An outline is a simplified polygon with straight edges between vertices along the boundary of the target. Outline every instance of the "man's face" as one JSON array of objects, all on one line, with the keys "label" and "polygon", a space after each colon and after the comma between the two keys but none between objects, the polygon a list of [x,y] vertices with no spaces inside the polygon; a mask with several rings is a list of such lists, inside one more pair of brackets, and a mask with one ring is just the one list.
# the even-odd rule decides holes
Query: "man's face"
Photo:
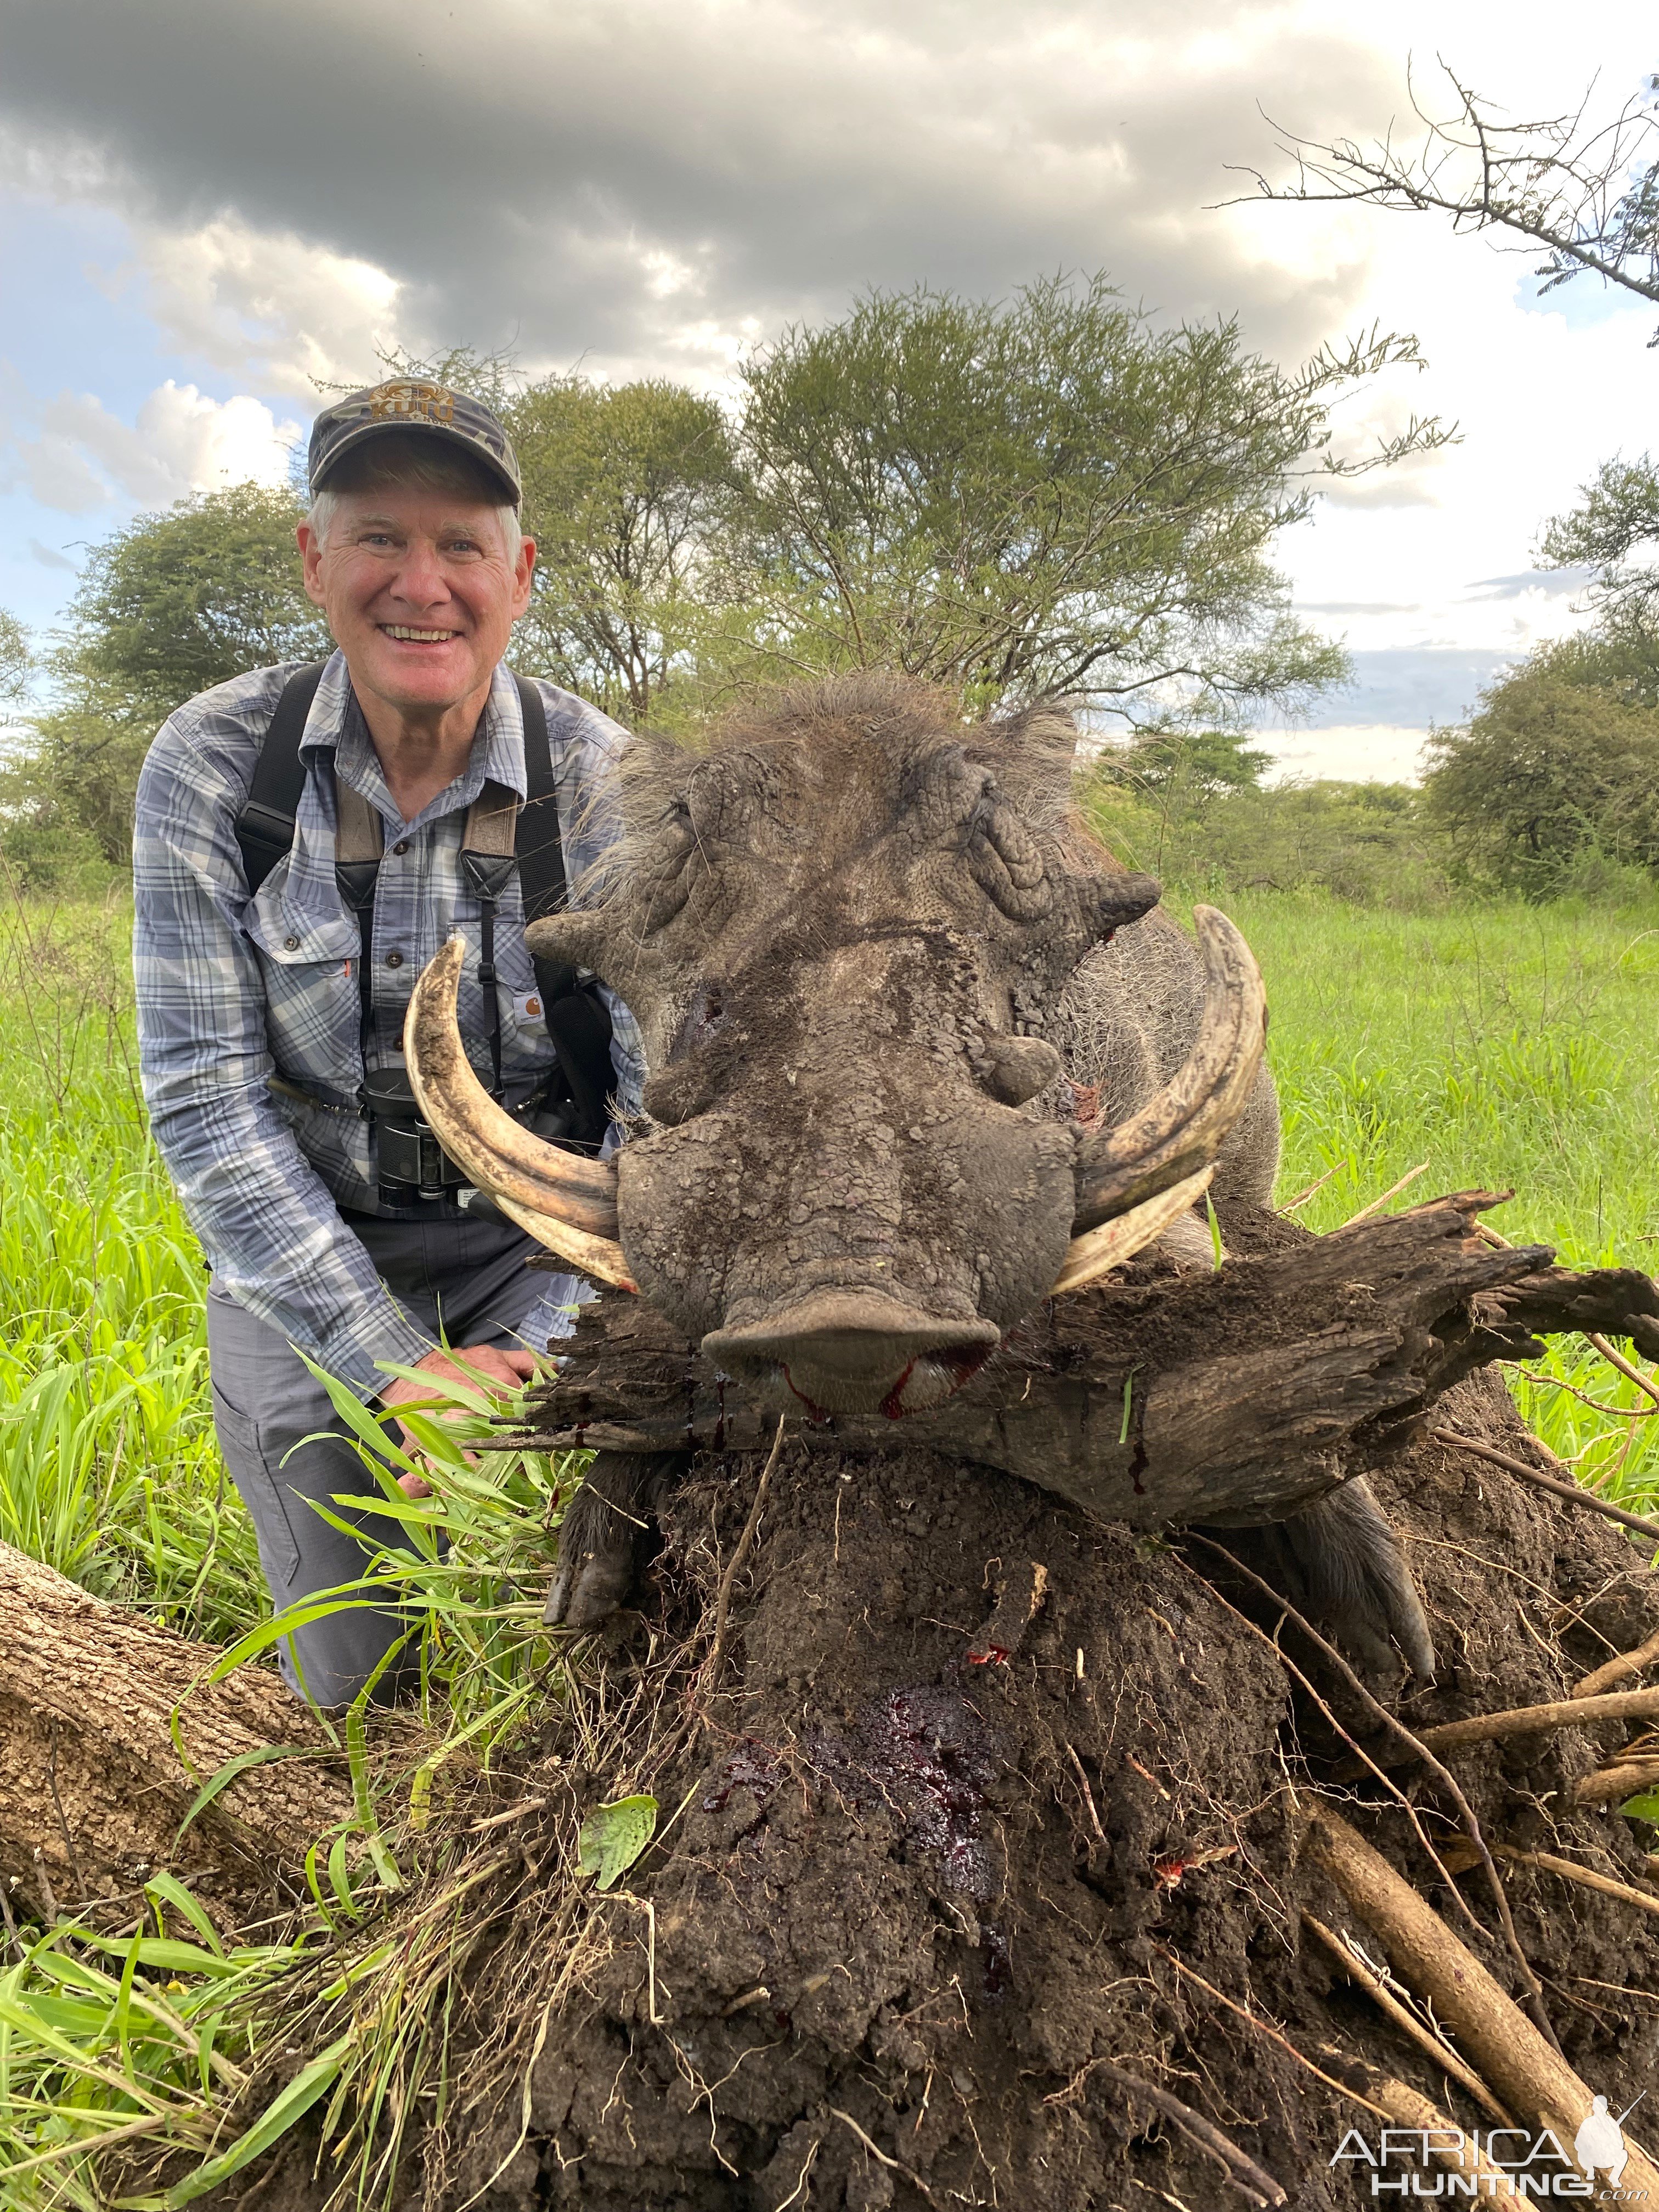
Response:
[{"label": "man's face", "polygon": [[390,488],[343,495],[324,543],[304,524],[298,532],[307,592],[325,611],[332,635],[345,653],[354,684],[403,713],[428,714],[460,705],[484,690],[507,647],[512,624],[528,603],[536,546],[527,538],[510,560],[497,514],[489,502],[413,488]]}]

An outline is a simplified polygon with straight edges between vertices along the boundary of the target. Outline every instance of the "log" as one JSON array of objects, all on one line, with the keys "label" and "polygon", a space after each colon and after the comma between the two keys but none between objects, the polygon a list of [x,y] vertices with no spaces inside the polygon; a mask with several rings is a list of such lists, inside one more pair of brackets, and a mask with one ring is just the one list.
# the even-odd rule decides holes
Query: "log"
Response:
[{"label": "log", "polygon": [[927,1448],[1039,1484],[1096,1517],[1146,1528],[1189,1522],[1250,1524],[1283,1518],[1386,1456],[1430,1403],[1480,1364],[1541,1352],[1537,1331],[1583,1327],[1586,1313],[1617,1330],[1659,1309],[1659,1290],[1632,1270],[1558,1270],[1547,1247],[1492,1246],[1475,1225],[1492,1194],[1465,1193],[1317,1239],[1279,1221],[1258,1236],[1263,1249],[1229,1260],[1216,1274],[1179,1273],[1159,1260],[1136,1261],[1114,1280],[1044,1304],[944,1408],[896,1421],[880,1416],[814,1418],[727,1376],[643,1301],[611,1290],[583,1309],[557,1378],[536,1405],[532,1429],[504,1437],[503,1447],[593,1448],[631,1453],[765,1449],[782,1410],[787,1437],[840,1452]]},{"label": "log", "polygon": [[[351,1814],[351,1792],[316,1720],[267,1667],[247,1666],[210,1687],[199,1683],[220,1651],[94,1595],[25,1553],[0,1545],[0,1879],[43,1913],[134,1891],[158,1867],[175,1869],[206,1898],[243,1901],[266,1889],[278,1869],[300,1867],[312,1841]],[[201,1785],[232,1759],[269,1746],[317,1753],[259,1763],[228,1784],[179,1838],[178,1830]],[[187,1764],[174,1745],[172,1723],[175,1706]]]}]

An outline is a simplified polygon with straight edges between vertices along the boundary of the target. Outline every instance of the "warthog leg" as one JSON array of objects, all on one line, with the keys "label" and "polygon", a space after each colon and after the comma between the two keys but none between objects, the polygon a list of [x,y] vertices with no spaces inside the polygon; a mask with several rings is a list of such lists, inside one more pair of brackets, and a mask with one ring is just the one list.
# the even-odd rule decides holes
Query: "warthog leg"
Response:
[{"label": "warthog leg", "polygon": [[1392,1673],[1398,1666],[1395,1646],[1419,1680],[1431,1680],[1437,1665],[1434,1644],[1421,1599],[1396,1534],[1365,1480],[1357,1477],[1283,1521],[1248,1530],[1236,1527],[1212,1532],[1224,1547],[1254,1566],[1316,1626],[1375,1673]]},{"label": "warthog leg", "polygon": [[558,1562],[544,1614],[544,1622],[575,1629],[597,1627],[627,1604],[644,1553],[656,1539],[655,1512],[668,1485],[684,1462],[678,1454],[630,1454],[600,1450],[595,1454],[586,1479],[566,1510],[560,1527]]}]

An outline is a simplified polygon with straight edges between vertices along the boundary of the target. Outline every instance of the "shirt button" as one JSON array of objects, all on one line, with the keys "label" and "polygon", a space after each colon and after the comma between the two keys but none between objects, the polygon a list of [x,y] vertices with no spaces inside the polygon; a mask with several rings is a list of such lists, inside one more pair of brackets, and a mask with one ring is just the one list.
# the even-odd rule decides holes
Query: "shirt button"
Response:
[{"label": "shirt button", "polygon": [[403,855],[409,848],[409,843],[407,840],[401,840],[395,843],[392,848],[393,855]]},{"label": "shirt button", "polygon": [[392,951],[386,956],[386,964],[388,968],[398,969],[404,963],[404,957],[400,951]]},{"label": "shirt button", "polygon": [[298,949],[300,945],[300,939],[295,935],[289,935],[283,940],[285,949],[291,951]]}]

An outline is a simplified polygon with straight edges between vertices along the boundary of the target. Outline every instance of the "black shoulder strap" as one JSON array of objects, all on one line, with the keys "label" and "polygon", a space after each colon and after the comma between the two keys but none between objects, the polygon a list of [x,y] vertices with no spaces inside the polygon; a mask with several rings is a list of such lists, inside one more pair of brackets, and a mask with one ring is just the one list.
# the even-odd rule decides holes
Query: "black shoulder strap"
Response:
[{"label": "black shoulder strap", "polygon": [[320,661],[301,668],[285,683],[262,744],[246,799],[234,825],[250,894],[256,894],[281,859],[291,850],[305,771],[299,748],[309,712],[326,664]]},{"label": "black shoulder strap", "polygon": [[[606,1101],[614,1085],[609,1010],[592,987],[579,987],[574,967],[532,960],[548,1026],[576,1114],[570,1140],[583,1150],[597,1149],[609,1124]],[[538,685],[515,675],[524,723],[526,799],[518,817],[517,852],[526,921],[532,921],[564,908],[568,890],[546,716]]]}]

